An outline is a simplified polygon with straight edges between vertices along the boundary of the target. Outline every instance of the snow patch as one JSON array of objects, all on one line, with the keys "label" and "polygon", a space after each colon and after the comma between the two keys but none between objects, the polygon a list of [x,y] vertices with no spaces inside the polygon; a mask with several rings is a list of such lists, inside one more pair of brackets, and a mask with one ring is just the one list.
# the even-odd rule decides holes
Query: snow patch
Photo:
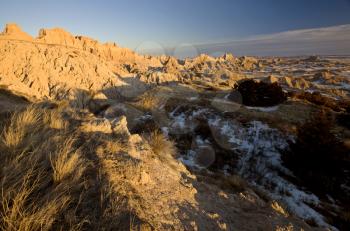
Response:
[{"label": "snow patch", "polygon": [[[225,119],[211,112],[207,109],[188,110],[185,112],[176,113],[177,109],[170,113],[170,118],[173,119],[172,126],[175,124],[183,128],[187,124],[192,125],[192,122],[196,116],[201,116],[205,115],[210,126],[216,128],[221,135],[220,138],[230,144],[228,148],[239,154],[237,168],[238,174],[249,182],[268,194],[273,199],[284,203],[292,213],[303,219],[315,221],[319,226],[334,229],[336,229],[325,222],[324,217],[315,210],[319,205],[320,201],[316,195],[304,191],[282,177],[288,175],[292,177],[294,176],[288,169],[283,166],[280,151],[288,148],[288,141],[293,142],[295,138],[284,134],[278,130],[271,128],[267,125],[259,121],[252,121],[244,125],[236,121]],[[179,160],[188,166],[198,168],[204,168],[196,163],[196,152],[193,150],[188,150]],[[206,141],[196,136],[195,141],[198,146],[206,144]],[[227,172],[227,166],[222,170]],[[225,142],[221,143],[225,146]]]},{"label": "snow patch", "polygon": [[184,164],[189,167],[194,167],[200,169],[205,168],[201,166],[199,166],[196,162],[196,152],[192,150],[188,150],[190,151],[187,151],[186,155],[184,155],[177,159],[180,161]]},{"label": "snow patch", "polygon": [[270,112],[277,111],[279,107],[280,106],[265,107],[254,107],[246,106],[247,109],[252,110],[257,110],[263,112]]},{"label": "snow patch", "polygon": [[300,217],[307,220],[312,219],[320,226],[335,229],[331,227],[324,221],[324,217],[310,206],[317,207],[320,201],[315,195],[304,191],[283,178],[280,173],[292,176],[292,173],[282,165],[280,150],[288,148],[288,140],[293,140],[293,138],[284,135],[276,129],[271,128],[267,125],[259,121],[251,121],[246,127],[234,122],[217,118],[209,122],[213,125],[220,126],[222,135],[233,145],[233,150],[240,152],[240,156],[237,168],[238,174],[262,190],[266,192],[274,199],[282,202],[287,205],[290,211]]}]

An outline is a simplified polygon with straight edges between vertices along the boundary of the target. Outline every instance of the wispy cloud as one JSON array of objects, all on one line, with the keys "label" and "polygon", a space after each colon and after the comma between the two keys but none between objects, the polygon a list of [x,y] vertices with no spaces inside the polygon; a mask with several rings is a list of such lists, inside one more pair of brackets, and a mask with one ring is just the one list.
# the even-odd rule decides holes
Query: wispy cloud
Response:
[{"label": "wispy cloud", "polygon": [[222,43],[203,44],[197,46],[200,52],[209,53],[231,52],[240,55],[260,55],[264,56],[275,55],[282,56],[305,55],[315,54],[324,55],[350,55],[350,24],[338,26],[288,31],[284,32],[265,35],[261,35],[247,38],[245,39]]},{"label": "wispy cloud", "polygon": [[181,58],[198,55],[200,53],[206,53],[212,55],[219,55],[228,52],[238,55],[272,56],[287,56],[310,55],[316,54],[319,55],[350,55],[350,24],[342,25],[329,27],[295,30],[271,34],[260,35],[249,37],[243,39],[225,42],[188,45],[186,45],[175,48],[148,50],[143,53],[151,53],[155,54],[164,53],[177,56]]}]

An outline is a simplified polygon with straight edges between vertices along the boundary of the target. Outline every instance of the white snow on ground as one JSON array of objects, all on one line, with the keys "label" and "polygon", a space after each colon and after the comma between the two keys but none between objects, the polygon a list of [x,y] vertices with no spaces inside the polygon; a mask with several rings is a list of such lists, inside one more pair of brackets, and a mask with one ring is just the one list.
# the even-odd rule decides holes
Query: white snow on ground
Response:
[{"label": "white snow on ground", "polygon": [[178,113],[177,112],[180,108],[181,107],[177,107],[174,111],[169,114],[170,119],[172,120],[170,126],[172,128],[176,129],[181,129],[188,130],[194,124],[191,124],[191,121],[196,117],[208,111],[208,109],[200,109],[192,111],[189,111]]},{"label": "white snow on ground", "polygon": [[183,129],[185,128],[186,117],[185,113],[181,113],[177,115],[175,115],[176,112],[178,108],[177,108],[172,112],[170,113],[170,117],[172,120],[171,128],[172,127]]},{"label": "white snow on ground", "polygon": [[238,124],[230,121],[225,121],[218,118],[210,121],[214,125],[221,127],[221,132],[233,145],[233,149],[242,153],[237,168],[239,174],[253,184],[270,194],[273,199],[280,201],[287,205],[288,209],[293,213],[302,218],[308,220],[314,220],[319,226],[328,227],[334,229],[334,227],[330,227],[324,220],[323,216],[310,207],[310,205],[317,206],[320,200],[314,195],[303,191],[280,176],[280,172],[291,175],[289,170],[282,166],[281,156],[279,150],[285,149],[288,145],[287,140],[292,138],[285,136],[277,130],[270,128],[265,124],[258,121],[252,121],[246,126],[238,126]]},{"label": "white snow on ground", "polygon": [[252,107],[246,106],[247,109],[252,110],[257,110],[263,112],[270,112],[277,111],[279,107],[278,106],[266,107]]},{"label": "white snow on ground", "polygon": [[153,118],[152,115],[148,114],[144,115],[143,115],[139,117],[134,119],[136,121],[143,121],[148,120]]},{"label": "white snow on ground", "polygon": [[[179,160],[187,166],[196,168],[201,169],[205,169],[206,167],[199,164],[198,165],[197,156],[196,150],[192,150],[192,149],[187,151],[186,155],[184,155],[177,159]],[[210,143],[208,140],[206,140],[202,139],[200,136],[196,136],[194,140],[195,144],[195,146],[200,147],[205,147],[211,144]]]},{"label": "white snow on ground", "polygon": [[199,168],[197,169],[202,169],[203,167],[198,165],[196,162],[196,152],[192,150],[190,150],[185,154],[187,155],[182,156],[179,158],[177,159],[187,166],[192,167]]},{"label": "white snow on ground", "polygon": [[[304,191],[282,177],[281,175],[288,175],[292,176],[292,173],[286,168],[282,164],[280,151],[288,148],[288,141],[293,141],[293,137],[282,134],[279,130],[271,128],[267,125],[259,121],[252,121],[246,125],[243,125],[239,122],[227,119],[223,119],[219,116],[211,113],[206,109],[201,109],[177,113],[178,108],[169,114],[173,122],[171,123],[170,130],[179,128],[173,125],[181,127],[191,126],[195,117],[205,115],[210,126],[217,128],[221,135],[218,139],[225,140],[231,145],[222,148],[228,148],[240,154],[237,170],[238,174],[257,187],[269,194],[272,199],[279,201],[285,204],[290,212],[306,220],[312,220],[320,226],[335,230],[337,229],[326,223],[323,216],[313,209],[319,205],[320,201],[315,195]],[[196,152],[190,149],[186,154],[178,159],[189,167],[203,168],[196,163]],[[197,145],[202,141],[196,138]],[[225,145],[223,141],[222,145]]]}]

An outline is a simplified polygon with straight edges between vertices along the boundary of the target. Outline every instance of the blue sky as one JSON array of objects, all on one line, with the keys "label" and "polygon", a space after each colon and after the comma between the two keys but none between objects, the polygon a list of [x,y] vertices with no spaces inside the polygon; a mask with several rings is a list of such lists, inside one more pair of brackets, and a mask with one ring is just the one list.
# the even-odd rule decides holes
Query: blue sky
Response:
[{"label": "blue sky", "polygon": [[218,0],[117,0],[113,1],[71,0],[51,1],[35,0],[13,0],[0,2],[0,22],[3,26],[6,22],[14,22],[20,25],[24,31],[36,36],[40,28],[61,27],[74,34],[85,35],[104,41],[113,41],[121,45],[134,49],[143,42],[150,41],[163,46],[175,46],[182,43],[196,44],[201,43],[214,43],[240,39],[262,34],[268,34],[285,31],[310,28],[326,27],[350,23],[350,0]]}]

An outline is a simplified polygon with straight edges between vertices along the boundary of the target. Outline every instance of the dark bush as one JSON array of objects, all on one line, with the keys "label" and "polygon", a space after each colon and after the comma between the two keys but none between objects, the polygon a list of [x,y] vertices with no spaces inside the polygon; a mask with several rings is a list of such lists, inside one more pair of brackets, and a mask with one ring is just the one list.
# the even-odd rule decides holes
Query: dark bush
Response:
[{"label": "dark bush", "polygon": [[238,90],[242,96],[242,103],[247,106],[256,106],[263,107],[274,106],[282,103],[287,100],[287,95],[283,91],[281,87],[276,83],[271,83],[273,84],[263,82],[259,82],[252,80],[246,80],[235,85],[235,90]]},{"label": "dark bush", "polygon": [[304,185],[319,195],[333,194],[337,195],[342,192],[340,185],[344,183],[345,179],[344,171],[347,167],[348,161],[346,154],[346,149],[342,143],[336,137],[331,131],[333,123],[332,119],[323,112],[314,116],[304,124],[298,128],[296,141],[290,144],[290,150],[284,154],[283,159],[285,164],[297,177]]},{"label": "dark bush", "polygon": [[350,113],[343,113],[341,114],[340,114],[337,116],[337,120],[338,124],[349,129],[350,129]]},{"label": "dark bush", "polygon": [[137,122],[134,127],[130,129],[130,131],[133,135],[134,134],[151,133],[152,131],[156,131],[160,129],[158,124],[154,121],[152,117],[145,117],[141,119],[136,120],[138,121]]},{"label": "dark bush", "polygon": [[348,218],[347,213],[350,203],[350,195],[343,187],[349,187],[349,172],[350,166],[349,155],[350,151],[332,132],[333,120],[324,113],[320,113],[298,128],[296,141],[290,144],[290,150],[282,156],[285,166],[289,168],[296,176],[295,181],[301,186],[306,188],[324,200],[328,200],[329,196],[335,200],[340,209],[338,212],[334,213],[334,211],[325,209],[323,212],[332,225],[334,225],[341,230],[349,230],[350,226],[350,221]]},{"label": "dark bush", "polygon": [[295,98],[305,100],[313,104],[323,107],[329,108],[335,111],[341,111],[344,106],[339,102],[336,100],[329,97],[323,95],[319,92],[311,92],[313,93],[307,92],[299,92],[301,93],[297,93],[291,94],[293,98]]}]

